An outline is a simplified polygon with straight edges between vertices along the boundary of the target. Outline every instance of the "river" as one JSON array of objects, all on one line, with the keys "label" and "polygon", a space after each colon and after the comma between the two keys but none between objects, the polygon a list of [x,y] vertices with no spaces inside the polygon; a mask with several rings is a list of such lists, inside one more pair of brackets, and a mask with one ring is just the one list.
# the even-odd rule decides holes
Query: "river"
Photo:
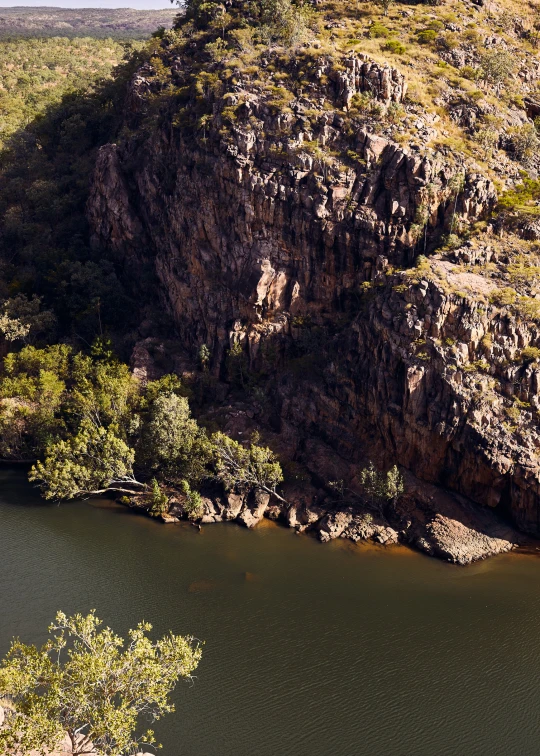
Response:
[{"label": "river", "polygon": [[468,568],[458,568],[403,549],[388,550],[342,542],[323,545],[268,522],[250,532],[235,525],[209,525],[200,532],[190,525],[164,525],[105,501],[53,505],[42,503],[19,471],[0,470],[0,656],[5,653],[14,634],[27,642],[42,643],[47,625],[59,608],[69,613],[96,608],[98,615],[121,634],[144,618],[153,623],[156,632],[190,633],[207,642],[194,685],[181,683],[175,695],[178,709],[156,728],[164,744],[163,756],[529,756],[540,750],[540,558],[508,554]]}]

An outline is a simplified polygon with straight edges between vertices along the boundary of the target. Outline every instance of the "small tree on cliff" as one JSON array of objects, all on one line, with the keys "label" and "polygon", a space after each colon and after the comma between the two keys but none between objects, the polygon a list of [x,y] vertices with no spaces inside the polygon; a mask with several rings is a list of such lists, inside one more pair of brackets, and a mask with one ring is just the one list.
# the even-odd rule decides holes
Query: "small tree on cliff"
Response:
[{"label": "small tree on cliff", "polygon": [[257,490],[273,495],[281,501],[286,502],[276,491],[277,486],[283,481],[283,475],[280,463],[274,453],[267,447],[258,446],[258,434],[253,435],[248,449],[219,431],[212,436],[216,476],[223,484],[227,490],[237,489],[242,491]]},{"label": "small tree on cliff", "polygon": [[379,472],[371,462],[368,467],[363,469],[360,476],[361,482],[364,490],[372,504],[377,504],[381,507],[385,502],[395,501],[401,496],[404,491],[404,483],[403,478],[397,466],[395,465],[385,473]]},{"label": "small tree on cliff", "polygon": [[121,756],[138,751],[144,745],[157,745],[152,730],[136,736],[140,715],[152,723],[175,709],[168,698],[180,678],[190,678],[201,658],[201,649],[191,638],[169,634],[154,643],[147,637],[152,625],[140,623],[135,630],[130,630],[128,643],[108,628],[100,629],[101,621],[93,614],[68,617],[60,611],[49,629],[50,639],[40,648],[25,645],[16,639],[0,667],[0,695],[9,696],[13,703],[13,709],[8,709],[4,727],[0,731],[0,752],[28,753],[35,749],[43,752],[57,748],[67,733],[74,756],[93,754],[100,756]]}]

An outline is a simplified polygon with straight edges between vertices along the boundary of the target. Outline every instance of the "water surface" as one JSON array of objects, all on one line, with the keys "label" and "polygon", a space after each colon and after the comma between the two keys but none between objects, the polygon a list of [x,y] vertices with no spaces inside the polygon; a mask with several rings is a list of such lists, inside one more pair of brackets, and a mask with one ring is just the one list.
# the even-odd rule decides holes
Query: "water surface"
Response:
[{"label": "water surface", "polygon": [[178,710],[156,728],[164,744],[163,756],[528,756],[540,752],[540,559],[509,554],[469,568],[457,568],[407,551],[359,547],[343,542],[324,545],[269,523],[250,532],[234,525],[208,525],[201,532],[189,525],[167,526],[101,501],[54,506],[41,502],[19,471],[0,470],[0,656],[5,653],[14,634],[29,642],[43,642],[46,627],[57,610],[86,612],[92,608],[120,634],[143,618],[153,622],[156,632],[190,633],[207,642],[194,686],[182,683],[176,696]]}]

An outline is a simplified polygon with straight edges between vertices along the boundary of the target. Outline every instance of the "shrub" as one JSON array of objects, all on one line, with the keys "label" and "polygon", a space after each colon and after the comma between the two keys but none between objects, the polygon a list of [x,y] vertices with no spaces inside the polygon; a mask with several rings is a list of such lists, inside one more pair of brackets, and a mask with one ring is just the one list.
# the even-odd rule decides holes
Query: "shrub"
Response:
[{"label": "shrub", "polygon": [[190,485],[186,480],[182,480],[180,486],[182,492],[186,497],[186,498],[183,504],[183,509],[188,519],[195,520],[201,517],[203,513],[203,505],[201,495],[196,491],[191,489]]},{"label": "shrub", "polygon": [[531,362],[536,361],[540,359],[540,349],[536,347],[529,346],[529,347],[524,348],[521,352],[520,356],[523,362]]},{"label": "shrub", "polygon": [[517,294],[515,290],[509,287],[498,289],[490,293],[489,298],[490,303],[494,304],[498,306],[506,306],[511,305],[515,303],[517,298]]},{"label": "shrub", "polygon": [[467,65],[460,68],[459,71],[460,76],[469,80],[474,81],[478,79],[480,73],[478,69],[468,65]]},{"label": "shrub", "polygon": [[539,142],[536,130],[534,124],[526,123],[519,127],[509,130],[511,137],[512,144],[516,158],[520,161],[526,163],[532,158],[539,146]]},{"label": "shrub", "polygon": [[525,210],[528,204],[540,200],[540,180],[531,179],[525,176],[521,184],[519,184],[513,189],[503,193],[500,198],[498,204],[498,209],[512,211],[521,210]]},{"label": "shrub", "polygon": [[148,513],[155,517],[166,515],[169,508],[169,502],[168,497],[161,489],[157,481],[154,477],[151,482],[151,506]]},{"label": "shrub", "polygon": [[524,317],[531,320],[536,321],[540,320],[540,300],[524,296],[519,298],[517,305],[518,312]]},{"label": "shrub", "polygon": [[442,52],[448,52],[455,49],[459,46],[459,40],[456,35],[452,34],[445,34],[438,37],[436,41],[436,48]]},{"label": "shrub", "polygon": [[425,29],[417,33],[417,40],[419,44],[429,44],[434,42],[438,35],[436,31],[432,29]]},{"label": "shrub", "polygon": [[390,36],[390,30],[379,22],[375,22],[369,29],[369,36],[372,38],[385,38]]},{"label": "shrub", "polygon": [[404,54],[407,48],[402,42],[396,39],[389,39],[385,44],[381,45],[381,49],[385,50],[394,54]]},{"label": "shrub", "polygon": [[516,67],[516,59],[510,52],[503,50],[494,50],[486,52],[482,57],[481,68],[481,76],[485,82],[499,88],[513,72]]}]

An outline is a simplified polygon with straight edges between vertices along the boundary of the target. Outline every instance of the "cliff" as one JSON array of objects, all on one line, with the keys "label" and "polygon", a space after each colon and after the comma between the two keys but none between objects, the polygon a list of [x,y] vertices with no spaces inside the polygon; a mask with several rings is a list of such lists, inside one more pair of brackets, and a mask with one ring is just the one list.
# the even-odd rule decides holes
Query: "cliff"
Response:
[{"label": "cliff", "polygon": [[[317,10],[326,24],[292,52],[279,45],[252,45],[247,58],[233,31],[240,2],[229,7],[232,28],[226,45],[214,26],[186,19],[162,41],[131,81],[126,97],[124,125],[116,144],[103,146],[98,157],[87,211],[95,245],[111,249],[133,287],[144,297],[148,270],[157,276],[160,290],[151,292],[168,311],[189,368],[201,344],[208,346],[215,380],[214,409],[234,428],[235,406],[226,397],[226,359],[232,346],[239,343],[258,386],[236,403],[236,413],[266,431],[283,457],[306,470],[304,503],[282,514],[299,527],[317,522],[323,538],[344,534],[357,515],[351,503],[333,504],[313,491],[333,479],[344,479],[352,491],[360,490],[358,473],[368,458],[384,467],[396,462],[410,472],[410,494],[390,522],[399,537],[460,562],[459,545],[447,551],[433,535],[439,521],[456,523],[489,539],[471,558],[508,548],[519,538],[499,524],[498,515],[508,518],[523,532],[540,535],[538,432],[539,397],[537,268],[535,224],[499,210],[501,192],[520,185],[517,132],[529,125],[537,71],[512,76],[530,100],[498,106],[504,123],[491,150],[474,149],[450,135],[457,122],[462,136],[479,133],[478,124],[494,109],[488,83],[473,99],[469,91],[436,93],[441,104],[435,108],[410,95],[406,59],[390,64],[383,56],[350,49],[333,35],[334,6],[321,4]],[[422,481],[456,492],[463,500],[427,491]],[[462,44],[474,67],[483,53]],[[209,504],[208,519],[221,517]],[[336,509],[345,524],[335,528]],[[406,19],[417,10],[399,10]],[[444,11],[431,8],[431,20]],[[297,509],[310,513],[298,521]],[[445,22],[450,34],[456,22]]]}]

